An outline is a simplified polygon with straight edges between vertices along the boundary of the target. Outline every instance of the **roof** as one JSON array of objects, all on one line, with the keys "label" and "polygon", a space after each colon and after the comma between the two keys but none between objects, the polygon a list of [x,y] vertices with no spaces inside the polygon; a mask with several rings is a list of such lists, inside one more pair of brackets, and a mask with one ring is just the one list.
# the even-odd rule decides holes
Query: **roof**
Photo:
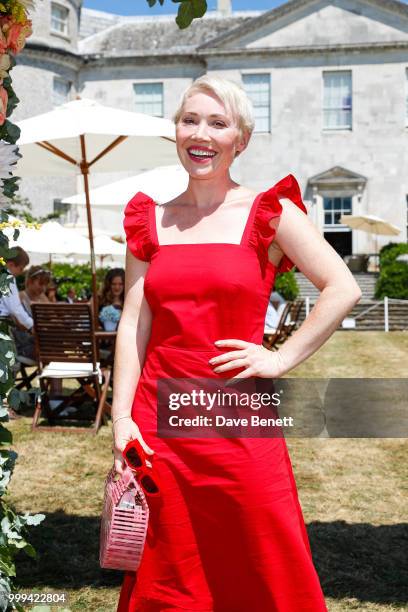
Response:
[{"label": "roof", "polygon": [[174,15],[158,18],[124,20],[84,39],[79,42],[79,51],[83,54],[103,53],[105,55],[115,55],[122,54],[129,55],[132,51],[143,52],[147,55],[163,50],[167,53],[172,50],[176,53],[193,51],[199,46],[205,44],[229,31],[249,22],[259,15],[261,11],[234,13],[229,16],[223,16],[215,12],[210,12],[203,18],[194,20],[190,27],[183,30],[178,29]]},{"label": "roof", "polygon": [[[257,31],[259,29],[280,19],[296,13],[306,7],[316,4],[316,0],[289,0],[273,9],[266,11],[250,20],[250,23],[240,25],[232,30],[222,32],[210,42],[204,42],[197,46],[204,48],[211,48],[234,42],[238,40],[242,37]],[[408,5],[400,0],[365,0],[366,4],[371,5],[382,11],[392,13],[406,19],[408,18]],[[338,0],[337,3],[333,1],[329,3],[342,7],[342,0]]]}]

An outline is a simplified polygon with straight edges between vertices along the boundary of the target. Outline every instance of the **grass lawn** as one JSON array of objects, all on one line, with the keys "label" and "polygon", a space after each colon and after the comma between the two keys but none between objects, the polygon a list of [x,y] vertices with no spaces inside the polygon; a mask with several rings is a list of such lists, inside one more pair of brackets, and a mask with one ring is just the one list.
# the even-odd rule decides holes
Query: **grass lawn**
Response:
[{"label": "grass lawn", "polygon": [[[390,610],[406,610],[408,605],[408,576],[403,574],[408,544],[406,471],[407,445],[404,439],[292,439],[288,441],[300,497],[316,564],[330,612],[353,610],[385,611]],[[103,427],[97,436],[56,433],[31,433],[29,417],[10,422],[19,459],[10,487],[9,500],[18,511],[42,512],[47,515],[45,522],[31,530],[30,540],[39,552],[36,562],[20,554],[17,570],[18,581],[23,591],[65,592],[69,594],[68,610],[88,610],[94,612],[115,612],[121,578],[120,572],[100,570],[98,561],[99,525],[104,479],[111,464],[111,427]],[[408,333],[358,332],[336,332],[319,352],[292,372],[292,376],[335,377],[407,377]]]}]

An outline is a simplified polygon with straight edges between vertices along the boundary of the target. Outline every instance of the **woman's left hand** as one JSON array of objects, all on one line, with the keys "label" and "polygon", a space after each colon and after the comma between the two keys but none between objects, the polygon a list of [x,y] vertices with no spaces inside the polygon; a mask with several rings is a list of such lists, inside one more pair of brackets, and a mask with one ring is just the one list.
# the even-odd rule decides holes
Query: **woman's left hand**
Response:
[{"label": "woman's left hand", "polygon": [[219,348],[232,347],[236,350],[224,353],[209,360],[210,366],[216,366],[213,371],[216,373],[224,372],[238,368],[245,368],[231,378],[247,378],[251,377],[272,378],[279,378],[287,371],[281,355],[279,351],[270,351],[263,346],[237,339],[215,340],[215,345]]}]

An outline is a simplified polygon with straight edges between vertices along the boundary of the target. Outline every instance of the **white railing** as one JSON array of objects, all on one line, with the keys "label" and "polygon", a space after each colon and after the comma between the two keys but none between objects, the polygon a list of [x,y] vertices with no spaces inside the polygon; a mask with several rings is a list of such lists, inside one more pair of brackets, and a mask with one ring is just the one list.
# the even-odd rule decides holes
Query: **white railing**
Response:
[{"label": "white railing", "polygon": [[[355,322],[354,325],[348,324],[352,321],[354,322],[358,320],[363,318],[366,314],[378,308],[383,307],[384,309],[384,331],[389,333],[389,307],[390,303],[398,303],[408,305],[408,300],[405,300],[390,298],[386,296],[383,300],[376,301],[371,305],[359,313],[354,317],[349,317],[345,319],[342,324],[343,327],[348,328],[355,327]],[[344,322],[348,322],[345,324],[344,326]]]},{"label": "white railing", "polygon": [[[384,309],[384,331],[389,332],[389,307],[390,303],[403,304],[408,306],[408,300],[397,299],[386,297],[382,300],[370,300],[371,304],[355,316],[353,317],[346,317],[342,323],[342,327],[346,329],[354,329],[356,326],[355,322],[363,318],[368,313],[376,309],[383,307]],[[311,308],[311,297],[305,297],[305,318],[309,315]],[[408,330],[408,327],[404,328]]]}]

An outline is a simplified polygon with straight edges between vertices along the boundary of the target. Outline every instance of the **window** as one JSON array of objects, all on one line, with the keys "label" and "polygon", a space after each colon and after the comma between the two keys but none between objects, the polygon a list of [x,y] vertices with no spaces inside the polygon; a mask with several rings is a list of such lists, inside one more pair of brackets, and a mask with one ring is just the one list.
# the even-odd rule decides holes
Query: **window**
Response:
[{"label": "window", "polygon": [[324,205],[324,223],[325,227],[329,226],[338,225],[342,226],[340,218],[343,214],[351,214],[352,210],[352,197],[324,197],[323,203]]},{"label": "window", "polygon": [[242,79],[244,88],[254,107],[255,127],[254,132],[270,132],[271,126],[271,106],[270,102],[271,96],[271,91],[270,74],[243,74]]},{"label": "window", "polygon": [[51,32],[68,36],[69,32],[68,23],[69,25],[69,9],[59,4],[51,3]]},{"label": "window", "polygon": [[67,102],[70,98],[72,83],[69,81],[60,77],[54,77],[53,84],[53,102],[54,106],[58,106]]},{"label": "window", "polygon": [[408,126],[408,67],[406,70],[406,74],[405,93],[406,102],[405,107],[406,107],[405,114],[405,121],[407,128]]},{"label": "window", "polygon": [[324,89],[323,98],[323,127],[328,130],[345,129],[352,129],[352,76],[351,71],[337,71],[335,72],[323,72],[323,85]]},{"label": "window", "polygon": [[53,201],[53,212],[58,215],[59,215],[58,220],[61,222],[67,223],[68,222],[70,217],[71,207],[69,204],[65,203],[62,202],[60,198],[55,198]]},{"label": "window", "polygon": [[154,83],[140,83],[134,84],[134,88],[136,100],[136,111],[138,112],[160,117],[163,117],[164,113],[163,104],[163,83],[158,82]]}]

